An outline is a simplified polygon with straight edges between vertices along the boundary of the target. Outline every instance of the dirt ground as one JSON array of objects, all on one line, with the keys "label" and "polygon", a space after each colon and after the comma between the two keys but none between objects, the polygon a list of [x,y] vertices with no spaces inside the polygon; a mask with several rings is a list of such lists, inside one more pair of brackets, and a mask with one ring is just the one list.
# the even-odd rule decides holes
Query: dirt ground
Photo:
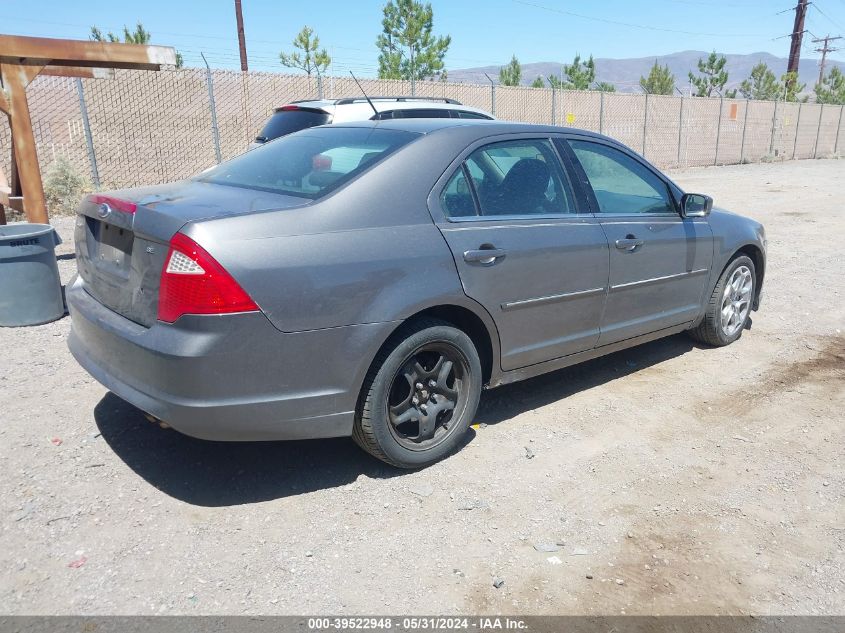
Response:
[{"label": "dirt ground", "polygon": [[[74,361],[65,347],[69,319],[34,328],[0,329],[0,387],[3,415],[0,437],[2,528],[0,611],[7,614],[350,614],[354,613],[667,614],[845,614],[845,332],[845,211],[842,207],[845,161],[824,160],[684,170],[672,174],[685,189],[713,194],[717,204],[765,222],[770,245],[763,305],[738,343],[723,349],[706,349],[680,335],[485,394],[475,427],[461,452],[419,473],[398,472],[364,455],[348,440],[242,445],[204,443],[158,427],[92,380]],[[55,221],[66,242],[59,250],[64,281],[73,274],[70,218]]]}]

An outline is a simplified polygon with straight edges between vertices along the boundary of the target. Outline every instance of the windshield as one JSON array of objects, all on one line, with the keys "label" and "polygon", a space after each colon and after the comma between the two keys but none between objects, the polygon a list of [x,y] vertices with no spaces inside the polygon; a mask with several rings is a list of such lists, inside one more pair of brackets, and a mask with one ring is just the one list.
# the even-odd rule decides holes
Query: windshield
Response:
[{"label": "windshield", "polygon": [[331,126],[310,129],[283,137],[217,166],[197,176],[196,180],[217,184],[234,186],[315,199],[324,195],[353,179],[357,174],[419,136],[411,132],[373,128],[346,128]]}]

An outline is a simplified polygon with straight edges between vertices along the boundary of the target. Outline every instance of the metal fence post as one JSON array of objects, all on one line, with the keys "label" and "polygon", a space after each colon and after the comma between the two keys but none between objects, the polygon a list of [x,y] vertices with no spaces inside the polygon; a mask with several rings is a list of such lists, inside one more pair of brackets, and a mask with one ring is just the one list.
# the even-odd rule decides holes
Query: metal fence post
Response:
[{"label": "metal fence post", "polygon": [[682,93],[680,99],[679,117],[678,136],[677,164],[679,168],[681,165],[682,141],[683,135],[683,129],[684,121],[683,117],[684,111],[684,98]]},{"label": "metal fence post", "polygon": [[841,127],[842,127],[843,113],[845,110],[845,104],[840,107],[840,113],[838,121],[837,129],[834,146],[834,154],[838,154],[838,149],[840,133]]},{"label": "metal fence post", "polygon": [[318,71],[317,78],[318,99],[323,99],[323,87],[322,76]]},{"label": "metal fence post", "polygon": [[211,118],[212,132],[212,138],[215,151],[216,161],[219,164],[222,160],[220,146],[219,131],[216,113],[216,107],[213,88],[213,80],[212,73],[202,51],[201,55],[206,65],[206,80]]},{"label": "metal fence post", "polygon": [[78,95],[81,114],[84,133],[86,138],[87,151],[91,173],[92,181],[95,188],[99,189],[101,185],[96,157],[86,104],[84,96],[83,85],[81,79],[77,77],[75,82]]},{"label": "metal fence post", "polygon": [[553,127],[556,124],[556,91],[554,87],[552,87],[551,91],[552,101],[551,99],[552,107],[552,115],[551,119]]},{"label": "metal fence post", "polygon": [[495,116],[495,84],[494,82],[487,73],[484,73],[490,83],[491,87],[491,114]]},{"label": "metal fence post", "polygon": [[646,155],[646,138],[647,134],[648,114],[648,100],[649,94],[647,91],[645,95],[644,110],[643,132],[642,135],[642,154],[644,158]]},{"label": "metal fence post", "polygon": [[715,151],[714,160],[714,166],[718,164],[718,154],[720,139],[721,124],[723,111],[723,98],[720,94],[719,110],[719,114],[717,124],[717,130]]},{"label": "metal fence post", "polygon": [[741,139],[740,164],[744,163],[744,151],[746,135],[748,115],[750,107],[750,100],[746,99],[746,107],[744,117],[742,134]]},{"label": "metal fence post", "polygon": [[820,109],[816,138],[814,146],[813,155],[813,159],[817,158],[818,145],[824,110],[824,104],[821,104]]},{"label": "metal fence post", "polygon": [[778,102],[776,99],[773,113],[771,130],[770,145],[769,154],[773,155],[774,151],[774,147],[775,131],[777,115],[778,106]]},{"label": "metal fence post", "polygon": [[795,133],[794,137],[792,159],[794,160],[796,152],[798,136],[800,128],[800,119],[802,107],[802,103],[799,101],[799,106],[796,123]]},{"label": "metal fence post", "polygon": [[599,133],[602,134],[604,133],[604,110],[605,92],[600,90],[600,99],[599,122]]}]

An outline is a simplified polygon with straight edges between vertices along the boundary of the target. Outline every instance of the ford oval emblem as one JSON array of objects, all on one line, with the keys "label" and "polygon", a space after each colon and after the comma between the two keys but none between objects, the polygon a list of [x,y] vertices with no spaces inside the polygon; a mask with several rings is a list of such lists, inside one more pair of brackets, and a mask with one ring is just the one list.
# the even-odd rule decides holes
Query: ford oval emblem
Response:
[{"label": "ford oval emblem", "polygon": [[99,205],[97,212],[100,218],[105,218],[109,216],[112,211],[110,205],[103,203]]}]

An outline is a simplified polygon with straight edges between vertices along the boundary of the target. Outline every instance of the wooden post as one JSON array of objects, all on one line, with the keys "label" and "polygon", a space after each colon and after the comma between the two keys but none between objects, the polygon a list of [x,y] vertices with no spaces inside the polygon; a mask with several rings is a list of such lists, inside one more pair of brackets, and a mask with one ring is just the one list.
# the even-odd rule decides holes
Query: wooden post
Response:
[{"label": "wooden post", "polygon": [[4,86],[9,96],[8,100],[10,109],[9,116],[18,178],[22,187],[24,211],[29,222],[47,224],[48,220],[46,204],[38,161],[30,113],[26,96],[26,87],[44,66],[40,65],[12,65],[4,62],[0,68]]},{"label": "wooden post", "polygon": [[[24,211],[28,221],[35,223],[48,223],[48,218],[30,113],[26,96],[26,87],[42,71],[51,75],[75,77],[103,77],[103,69],[117,68],[159,70],[165,64],[173,65],[177,62],[175,50],[169,47],[29,37],[24,36],[0,35],[0,76],[5,91],[0,91],[0,110],[8,115],[11,129],[12,161],[9,198],[22,197]],[[106,76],[112,71],[106,70]]]}]

